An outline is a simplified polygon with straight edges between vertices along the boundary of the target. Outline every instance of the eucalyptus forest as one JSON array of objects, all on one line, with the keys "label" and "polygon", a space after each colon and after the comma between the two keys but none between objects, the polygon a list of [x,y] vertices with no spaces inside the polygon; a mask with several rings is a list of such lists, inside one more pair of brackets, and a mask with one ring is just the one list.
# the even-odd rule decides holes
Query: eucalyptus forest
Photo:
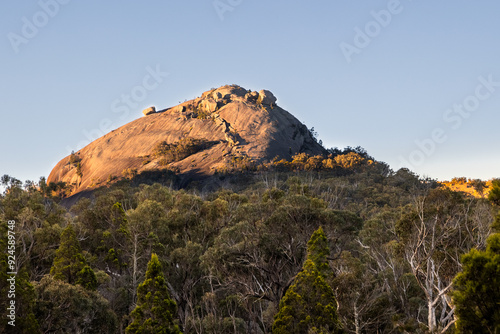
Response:
[{"label": "eucalyptus forest", "polygon": [[[236,160],[234,170],[219,173],[206,180],[196,180],[183,185],[172,171],[158,177],[124,179],[101,188],[71,204],[65,197],[63,187],[41,181],[22,183],[10,175],[2,177],[4,192],[0,197],[1,249],[7,249],[9,222],[15,222],[16,327],[8,326],[9,318],[2,317],[1,331],[19,333],[384,333],[500,333],[500,234],[500,219],[497,215],[500,203],[500,181],[494,180],[489,195],[476,196],[452,190],[436,181],[423,178],[406,169],[395,171],[358,149],[331,153],[331,160],[303,155],[290,162],[276,160],[265,166],[251,168]],[[5,269],[9,262],[8,253],[2,251],[0,279],[2,309],[6,310],[9,285]]]}]

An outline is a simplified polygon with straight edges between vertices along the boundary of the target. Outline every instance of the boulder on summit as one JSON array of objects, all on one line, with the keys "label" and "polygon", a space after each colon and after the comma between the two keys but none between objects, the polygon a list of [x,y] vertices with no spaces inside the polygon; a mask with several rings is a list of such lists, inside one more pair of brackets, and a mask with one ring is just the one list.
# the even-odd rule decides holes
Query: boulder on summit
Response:
[{"label": "boulder on summit", "polygon": [[259,102],[264,105],[275,105],[277,100],[277,99],[273,94],[273,93],[267,90],[261,90],[259,93],[258,102],[259,104]]},{"label": "boulder on summit", "polygon": [[143,116],[146,116],[156,113],[156,108],[153,106],[150,107],[145,109],[141,112],[145,115]]}]

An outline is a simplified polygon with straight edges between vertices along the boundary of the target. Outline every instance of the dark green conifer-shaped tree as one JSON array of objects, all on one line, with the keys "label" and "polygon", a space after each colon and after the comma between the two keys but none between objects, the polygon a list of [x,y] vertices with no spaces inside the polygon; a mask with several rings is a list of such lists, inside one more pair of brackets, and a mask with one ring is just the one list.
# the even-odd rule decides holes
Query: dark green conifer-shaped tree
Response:
[{"label": "dark green conifer-shaped tree", "polygon": [[500,233],[490,235],[487,241],[487,247],[485,251],[480,251],[473,249],[462,257],[463,269],[454,279],[454,290],[452,294],[455,307],[455,313],[458,319],[456,325],[458,333],[500,333]]},{"label": "dark green conifer-shaped tree", "polygon": [[153,253],[148,264],[145,281],[138,286],[137,293],[138,300],[136,308],[131,312],[132,322],[126,329],[126,334],[137,333],[144,333],[177,334],[181,333],[179,327],[175,324],[174,317],[177,312],[177,307],[175,302],[170,296],[159,259],[156,254]]},{"label": "dark green conifer-shaped tree", "polygon": [[71,284],[79,284],[90,290],[95,290],[97,286],[97,280],[94,272],[87,264],[81,250],[80,244],[77,238],[74,230],[71,225],[68,225],[61,234],[60,245],[56,253],[50,273],[54,278]]},{"label": "dark green conifer-shaped tree", "polygon": [[328,263],[328,258],[330,255],[330,249],[328,244],[328,240],[321,226],[313,234],[307,244],[307,258],[313,261],[317,269],[324,278],[327,279],[334,273]]},{"label": "dark green conifer-shaped tree", "polygon": [[333,290],[326,281],[322,273],[323,272],[328,276],[331,270],[328,265],[327,258],[329,254],[329,249],[327,239],[321,227],[314,232],[308,244],[308,257],[305,262],[302,270],[295,278],[293,283],[289,288],[281,300],[278,313],[275,317],[272,329],[274,334],[329,333],[343,333],[342,327],[337,314],[337,305]]}]

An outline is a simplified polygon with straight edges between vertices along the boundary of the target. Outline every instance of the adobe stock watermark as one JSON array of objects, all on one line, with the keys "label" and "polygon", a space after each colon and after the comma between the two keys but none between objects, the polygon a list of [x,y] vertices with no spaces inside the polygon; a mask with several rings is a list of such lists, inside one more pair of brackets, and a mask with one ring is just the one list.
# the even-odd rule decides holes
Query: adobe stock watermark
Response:
[{"label": "adobe stock watermark", "polygon": [[214,0],[212,3],[215,10],[220,20],[223,21],[224,19],[224,15],[227,11],[231,12],[244,1],[242,0]]},{"label": "adobe stock watermark", "polygon": [[40,30],[48,24],[50,20],[58,14],[62,6],[67,4],[72,0],[39,0],[37,3],[40,8],[40,10],[36,12],[29,18],[25,16],[21,17],[22,25],[20,33],[8,32],[7,37],[13,50],[16,54],[20,52],[20,46],[28,43],[39,34]]},{"label": "adobe stock watermark", "polygon": [[[339,44],[340,49],[348,64],[352,62],[352,57],[361,53],[362,50],[369,46],[372,41],[379,36],[383,29],[387,27],[392,21],[394,16],[402,13],[404,8],[400,0],[389,0],[386,5],[386,9],[382,9],[378,11],[372,10],[370,14],[373,20],[368,21],[362,29],[358,26],[354,27],[355,34],[351,44],[343,41]],[[411,2],[413,0],[406,0]]]},{"label": "adobe stock watermark", "polygon": [[[443,114],[443,120],[452,130],[458,130],[462,125],[464,120],[469,118],[474,111],[478,110],[482,103],[490,98],[500,86],[500,81],[494,81],[492,73],[485,78],[483,75],[478,77],[479,84],[476,87],[473,93],[465,97],[460,103],[456,103],[451,107],[445,110]],[[407,157],[399,156],[400,161],[402,166],[412,169],[416,166],[421,166],[427,159],[436,152],[438,145],[444,143],[448,140],[447,129],[442,127],[436,127],[431,131],[430,135],[422,140],[418,139],[414,141],[417,147]]]},{"label": "adobe stock watermark", "polygon": [[[119,126],[120,122],[127,118],[132,110],[137,110],[139,103],[145,100],[150,92],[158,88],[169,74],[168,72],[164,72],[160,69],[160,65],[158,63],[155,68],[148,66],[145,68],[146,72],[142,79],[141,84],[132,87],[128,93],[121,94],[119,98],[113,100],[110,106],[112,113],[117,114],[118,118],[114,123],[110,118],[103,118],[99,123],[98,127],[91,130],[83,129],[82,133],[85,138],[76,145],[77,148],[82,148]],[[68,146],[66,148],[69,154],[75,150]]]},{"label": "adobe stock watermark", "polygon": [[15,327],[16,315],[16,309],[19,307],[16,307],[16,278],[17,274],[16,255],[16,235],[15,231],[16,221],[12,220],[8,220],[7,225],[7,250],[6,272],[4,273],[7,277],[6,279],[7,283],[6,296],[2,296],[2,298],[5,298],[7,306],[6,311],[7,322],[9,326]]}]

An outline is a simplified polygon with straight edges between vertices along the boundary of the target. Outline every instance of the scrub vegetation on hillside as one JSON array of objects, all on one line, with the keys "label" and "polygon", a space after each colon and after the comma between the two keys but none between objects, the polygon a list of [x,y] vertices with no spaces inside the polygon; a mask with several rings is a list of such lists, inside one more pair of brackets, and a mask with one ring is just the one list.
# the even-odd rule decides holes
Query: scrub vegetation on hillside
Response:
[{"label": "scrub vegetation on hillside", "polygon": [[[214,175],[204,180],[196,180],[182,188],[177,181],[181,176],[170,173],[168,178],[141,178],[137,175],[100,189],[70,206],[64,198],[63,185],[47,185],[44,180],[24,184],[9,176],[1,177],[5,192],[0,197],[1,247],[6,250],[8,222],[15,221],[16,249],[16,329],[20,333],[144,333],[390,333],[485,333],[498,331],[498,288],[490,276],[499,271],[498,213],[500,182],[494,182],[488,199],[453,191],[430,179],[423,179],[406,169],[393,171],[360,148],[344,150],[332,150],[325,156],[298,155],[289,161],[277,159],[267,164]],[[489,303],[482,305],[472,289],[480,286]],[[6,270],[0,272],[2,296],[6,295]],[[8,264],[8,253],[2,252],[0,262]],[[2,328],[8,328],[7,318],[2,317]],[[2,297],[0,304],[4,310],[8,301]]]}]

